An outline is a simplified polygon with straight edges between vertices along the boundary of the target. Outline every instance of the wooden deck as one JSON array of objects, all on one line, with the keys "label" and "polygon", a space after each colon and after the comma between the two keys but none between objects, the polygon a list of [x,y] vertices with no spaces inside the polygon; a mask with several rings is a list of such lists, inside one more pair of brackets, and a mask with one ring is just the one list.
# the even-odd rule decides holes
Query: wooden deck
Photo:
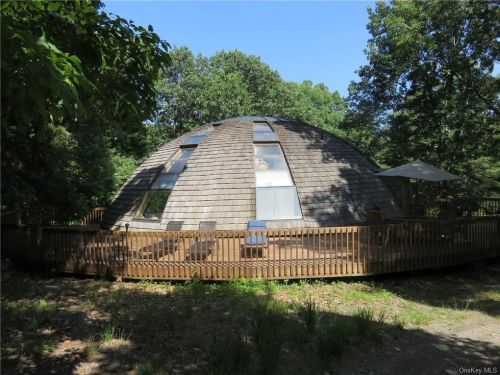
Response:
[{"label": "wooden deck", "polygon": [[[371,226],[269,230],[261,232],[236,231],[124,232],[98,230],[94,228],[4,228],[2,238],[2,250],[10,256],[67,272],[95,275],[103,274],[128,278],[187,279],[194,277],[221,280],[235,277],[290,278],[319,277],[338,277],[386,273],[453,265],[500,255],[500,216],[475,218],[461,218],[447,221],[417,222]],[[245,239],[251,236],[266,236],[266,246],[245,246]]]}]

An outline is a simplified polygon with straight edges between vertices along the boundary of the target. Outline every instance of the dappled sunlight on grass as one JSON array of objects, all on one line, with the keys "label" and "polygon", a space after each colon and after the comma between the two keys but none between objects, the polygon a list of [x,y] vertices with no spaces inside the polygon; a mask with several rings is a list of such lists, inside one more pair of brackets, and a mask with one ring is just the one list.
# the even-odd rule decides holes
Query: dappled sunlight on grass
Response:
[{"label": "dappled sunlight on grass", "polygon": [[[423,352],[449,346],[451,353],[458,353],[468,346],[479,346],[484,352],[476,360],[483,361],[494,352],[489,342],[463,341],[459,346],[442,332],[460,333],[462,326],[474,324],[490,325],[495,323],[493,312],[500,299],[493,279],[485,284],[466,273],[459,277],[469,285],[449,294],[458,277],[438,278],[435,284],[440,287],[437,297],[423,294],[433,290],[429,285],[435,276],[418,276],[371,281],[273,281],[236,279],[226,283],[208,283],[195,279],[182,283],[142,281],[133,283],[115,283],[103,280],[45,279],[34,276],[28,283],[29,295],[16,288],[16,279],[24,275],[13,270],[2,300],[2,365],[19,372],[31,368],[44,372],[56,368],[69,373],[134,373],[138,374],[171,373],[267,374],[296,372],[313,374],[342,369],[348,372],[357,372],[352,363],[373,365],[378,355],[394,355],[392,347],[413,348],[416,344]],[[483,312],[479,305],[485,301],[491,304]],[[432,352],[437,361],[442,356]],[[441,295],[442,288],[448,292],[446,296]],[[462,360],[457,354],[455,360]]]}]

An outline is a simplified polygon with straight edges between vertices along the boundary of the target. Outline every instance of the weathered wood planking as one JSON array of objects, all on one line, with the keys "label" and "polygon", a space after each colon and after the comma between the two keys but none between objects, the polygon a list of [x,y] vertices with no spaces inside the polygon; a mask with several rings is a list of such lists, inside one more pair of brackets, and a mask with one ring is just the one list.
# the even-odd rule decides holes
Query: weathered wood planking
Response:
[{"label": "weathered wood planking", "polygon": [[[2,239],[2,249],[5,255],[35,265],[42,265],[64,272],[94,275],[109,275],[135,279],[149,278],[156,279],[188,279],[195,276],[212,280],[225,280],[235,277],[278,279],[350,276],[388,273],[453,265],[500,255],[500,216],[463,218],[433,222],[411,222],[384,225],[316,228],[299,228],[258,231],[186,231],[168,232],[164,231],[132,232],[53,227],[31,228],[3,228]],[[250,236],[266,235],[267,245],[264,251],[246,251],[245,239]]]}]

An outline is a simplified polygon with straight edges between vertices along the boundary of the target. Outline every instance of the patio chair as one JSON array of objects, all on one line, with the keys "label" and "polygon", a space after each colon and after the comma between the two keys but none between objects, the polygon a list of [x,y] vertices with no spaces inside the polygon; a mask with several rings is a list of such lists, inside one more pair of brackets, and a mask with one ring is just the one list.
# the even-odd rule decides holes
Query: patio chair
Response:
[{"label": "patio chair", "polygon": [[[217,243],[217,237],[210,233],[204,233],[203,235],[196,238],[196,242],[191,246],[189,247],[187,257],[188,260],[204,260],[216,249]],[[200,221],[199,226],[199,231],[216,231],[217,222],[215,221]]]},{"label": "patio chair", "polygon": [[[267,236],[261,233],[262,234],[251,235],[245,238],[245,243],[241,245],[241,257],[265,257],[264,251],[268,249],[268,245]],[[253,221],[249,221],[247,227],[248,231],[263,231],[267,229],[266,222],[259,220],[255,220]]]},{"label": "patio chair", "polygon": [[[141,258],[152,259],[158,261],[159,258],[172,253],[176,251],[178,246],[179,238],[177,237],[164,237],[158,241],[150,244],[139,249],[138,253]],[[182,229],[183,221],[169,221],[166,228],[166,231],[179,231]]]}]

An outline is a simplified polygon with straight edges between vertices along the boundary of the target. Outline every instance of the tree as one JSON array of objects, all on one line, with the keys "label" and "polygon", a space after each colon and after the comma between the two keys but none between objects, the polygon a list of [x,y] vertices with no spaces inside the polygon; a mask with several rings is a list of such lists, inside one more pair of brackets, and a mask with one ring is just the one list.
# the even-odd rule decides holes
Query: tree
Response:
[{"label": "tree", "polygon": [[163,134],[164,141],[200,124],[225,118],[246,115],[262,115],[291,118],[308,122],[330,131],[339,132],[337,125],[342,120],[345,110],[345,103],[338,92],[330,92],[325,84],[314,85],[309,80],[299,84],[284,81],[279,74],[255,56],[250,56],[238,51],[221,51],[208,58],[202,56],[194,57],[187,47],[182,47],[171,51],[173,63],[166,71],[164,77],[159,83],[159,94],[160,110],[156,119],[156,125],[149,128],[152,134]]},{"label": "tree", "polygon": [[154,84],[162,68],[169,64],[168,44],[160,40],[150,26],[147,30],[119,17],[110,18],[103,10],[99,1],[63,2],[6,2],[1,3],[2,17],[2,56],[1,65],[2,87],[2,189],[4,206],[49,209],[64,217],[81,212],[107,199],[115,184],[113,154],[143,156],[146,150],[146,130],[143,122],[150,118],[156,105],[156,92]]},{"label": "tree", "polygon": [[427,161],[466,177],[456,186],[464,192],[483,194],[493,185],[485,180],[489,174],[475,169],[479,165],[491,171],[495,170],[492,163],[499,148],[499,123],[500,105],[498,98],[500,79],[492,75],[495,62],[499,62],[500,50],[497,39],[500,32],[500,9],[496,2],[463,0],[451,3],[434,0],[409,2],[396,0],[390,3],[379,2],[374,10],[369,11],[370,20],[367,27],[371,34],[366,51],[369,63],[358,70],[360,81],[350,85],[349,113],[343,126],[353,137],[364,134],[365,138],[356,142],[384,164],[395,165],[417,158]]}]

